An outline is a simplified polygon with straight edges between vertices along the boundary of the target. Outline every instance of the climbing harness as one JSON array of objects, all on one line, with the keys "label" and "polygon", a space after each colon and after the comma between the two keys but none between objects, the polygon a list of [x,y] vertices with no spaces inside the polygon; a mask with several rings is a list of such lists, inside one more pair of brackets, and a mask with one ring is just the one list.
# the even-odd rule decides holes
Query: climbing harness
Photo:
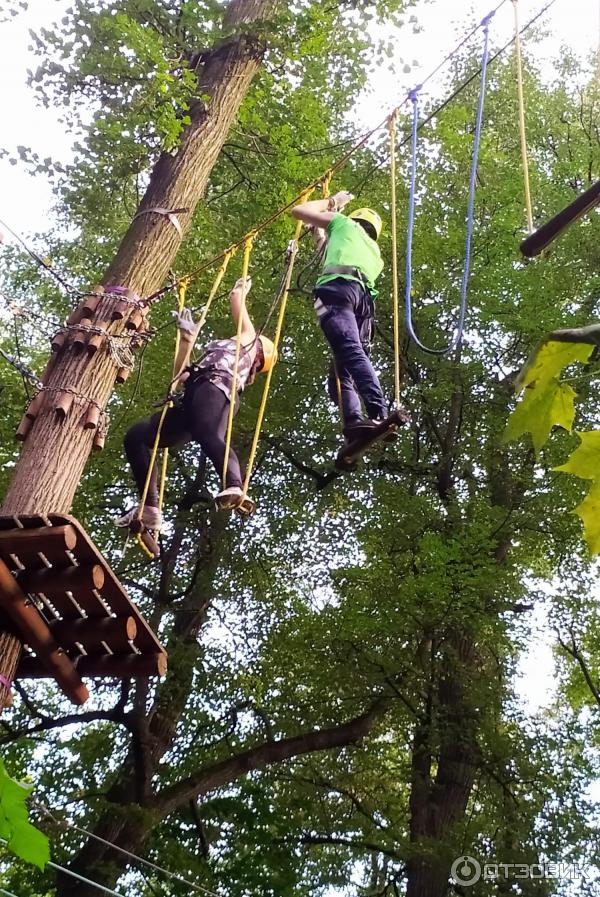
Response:
[{"label": "climbing harness", "polygon": [[[453,336],[445,347],[438,349],[426,346],[419,338],[414,329],[412,315],[412,247],[414,227],[416,191],[417,146],[418,120],[419,116],[418,103],[418,95],[420,87],[414,89],[410,95],[413,107],[411,142],[412,151],[406,253],[405,300],[405,318],[407,331],[414,342],[425,353],[435,356],[446,356],[459,347],[462,339],[466,314],[470,269],[477,173],[480,146],[489,55],[489,27],[494,11],[482,20],[480,24],[484,32],[484,46],[481,67],[480,86],[468,196],[465,256],[461,286],[459,308],[457,323]],[[395,173],[392,169],[392,181]]]}]

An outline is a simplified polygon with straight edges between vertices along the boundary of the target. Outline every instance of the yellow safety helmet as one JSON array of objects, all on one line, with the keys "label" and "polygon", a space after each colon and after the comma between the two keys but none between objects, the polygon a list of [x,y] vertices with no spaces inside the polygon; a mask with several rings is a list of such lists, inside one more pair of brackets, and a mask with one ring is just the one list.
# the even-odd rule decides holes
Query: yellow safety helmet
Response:
[{"label": "yellow safety helmet", "polygon": [[350,213],[348,217],[355,220],[365,221],[373,227],[377,240],[379,237],[383,226],[381,217],[374,210],[367,208],[361,208]]},{"label": "yellow safety helmet", "polygon": [[259,373],[267,373],[274,365],[278,359],[278,354],[273,342],[268,338],[261,334],[259,338],[263,351],[263,355],[264,359],[262,367],[259,369]]}]

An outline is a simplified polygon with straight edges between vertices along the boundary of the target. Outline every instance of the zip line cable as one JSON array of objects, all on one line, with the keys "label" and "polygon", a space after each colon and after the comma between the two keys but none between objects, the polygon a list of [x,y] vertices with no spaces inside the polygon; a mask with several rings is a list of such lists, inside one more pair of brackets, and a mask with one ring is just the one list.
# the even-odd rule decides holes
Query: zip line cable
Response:
[{"label": "zip line cable", "polygon": [[[91,886],[106,894],[111,895],[111,897],[125,897],[125,895],[121,894],[94,881],[76,873],[69,869],[53,862],[49,860],[45,865],[69,876],[83,883]],[[4,839],[0,837],[0,842],[6,846],[9,843]]]},{"label": "zip line cable", "polygon": [[186,885],[192,889],[209,897],[218,897],[217,893],[192,882],[177,874],[129,851],[112,842],[107,840],[72,822],[59,819],[49,808],[37,800],[32,800],[33,805],[50,818],[54,823],[63,828],[71,829],[85,835],[95,841],[113,849],[120,854],[136,862],[163,874],[173,880]]},{"label": "zip line cable", "polygon": [[417,141],[419,112],[418,107],[418,87],[412,93],[413,112],[411,166],[406,251],[405,290],[405,322],[409,336],[422,351],[429,355],[442,356],[449,354],[460,345],[463,334],[467,305],[474,220],[477,171],[479,156],[489,56],[489,28],[494,12],[483,18],[481,25],[484,33],[484,47],[481,68],[481,77],[469,186],[465,251],[465,257],[461,284],[459,310],[457,324],[452,338],[444,348],[436,349],[426,346],[415,333],[412,317],[412,248],[414,229],[416,195]]}]

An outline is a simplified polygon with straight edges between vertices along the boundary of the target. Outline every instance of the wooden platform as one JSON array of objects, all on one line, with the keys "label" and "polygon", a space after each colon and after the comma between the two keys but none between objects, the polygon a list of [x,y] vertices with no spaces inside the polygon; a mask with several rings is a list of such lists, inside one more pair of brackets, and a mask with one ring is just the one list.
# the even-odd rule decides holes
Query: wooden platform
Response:
[{"label": "wooden platform", "polygon": [[75,518],[65,515],[50,514],[46,516],[0,517],[0,607],[6,614],[26,646],[16,678],[54,677],[65,693],[76,703],[81,704],[87,699],[88,692],[80,676],[117,677],[164,675],[167,667],[167,654],[103,557]]}]

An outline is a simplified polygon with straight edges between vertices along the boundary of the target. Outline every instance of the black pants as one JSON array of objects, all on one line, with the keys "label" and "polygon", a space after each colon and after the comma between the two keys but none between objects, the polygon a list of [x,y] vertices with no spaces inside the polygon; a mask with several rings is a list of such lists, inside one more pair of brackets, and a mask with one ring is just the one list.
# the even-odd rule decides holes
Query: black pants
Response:
[{"label": "black pants", "polygon": [[[180,403],[166,412],[159,443],[160,448],[181,446],[191,441],[198,442],[204,452],[213,464],[219,477],[222,477],[225,454],[225,441],[230,403],[228,398],[217,386],[205,380],[191,383],[187,386]],[[140,497],[144,488],[153,447],[161,414],[157,413],[150,418],[133,425],[127,432],[124,439],[125,451],[135,479]],[[229,454],[226,481],[227,486],[242,486],[242,477],[239,461],[232,445]],[[152,472],[146,503],[154,507],[158,507],[157,466],[155,462]]]},{"label": "black pants", "polygon": [[370,418],[386,418],[388,409],[377,375],[369,358],[370,343],[374,320],[372,301],[367,291],[360,283],[342,278],[335,279],[315,289],[315,306],[321,327],[333,351],[334,361],[328,380],[328,391],[332,400],[338,405],[339,399],[337,390],[336,373],[340,381],[342,414],[345,425],[361,419],[361,398]]}]

